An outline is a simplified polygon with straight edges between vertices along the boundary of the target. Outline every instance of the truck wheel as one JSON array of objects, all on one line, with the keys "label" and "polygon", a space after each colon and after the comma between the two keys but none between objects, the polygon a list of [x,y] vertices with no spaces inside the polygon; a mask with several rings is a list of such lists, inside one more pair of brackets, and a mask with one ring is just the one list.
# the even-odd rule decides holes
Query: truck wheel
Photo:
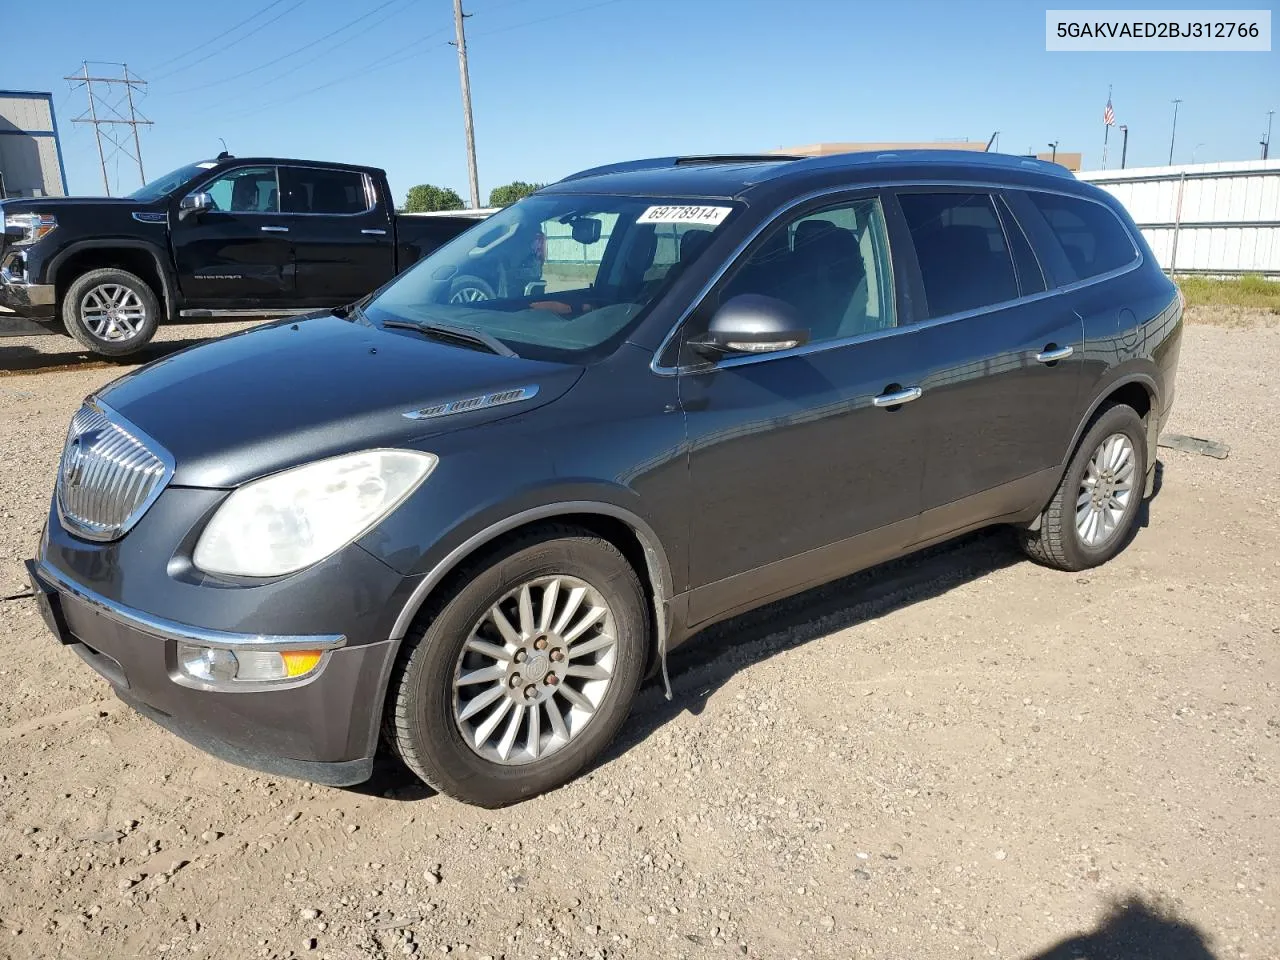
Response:
[{"label": "truck wheel", "polygon": [[68,332],[84,346],[95,353],[110,357],[121,357],[135,352],[151,340],[158,326],[160,309],[159,302],[150,287],[138,276],[119,268],[103,268],[89,271],[76,279],[67,290],[62,302],[62,318]]},{"label": "truck wheel", "polygon": [[450,286],[448,300],[449,304],[462,304],[490,300],[496,297],[493,289],[486,281],[478,277],[467,275],[455,278]]},{"label": "truck wheel", "polygon": [[553,526],[513,541],[482,562],[460,573],[456,589],[420,616],[403,641],[390,685],[385,729],[402,761],[425,782],[448,796],[486,807],[499,807],[551,790],[572,778],[602,753],[628,715],[644,672],[650,623],[647,603],[635,571],[614,545],[584,530]]},{"label": "truck wheel", "polygon": [[1096,566],[1111,559],[1123,548],[1134,525],[1142,501],[1146,472],[1146,431],[1142,420],[1133,408],[1119,403],[1100,414],[1082,439],[1052,500],[1042,514],[1039,530],[1022,532],[1022,548],[1034,561],[1070,572]]}]

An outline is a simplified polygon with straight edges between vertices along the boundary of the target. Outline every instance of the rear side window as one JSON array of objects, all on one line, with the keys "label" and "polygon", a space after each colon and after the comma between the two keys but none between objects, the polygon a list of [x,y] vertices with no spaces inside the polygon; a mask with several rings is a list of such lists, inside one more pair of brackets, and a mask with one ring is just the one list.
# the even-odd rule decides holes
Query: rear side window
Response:
[{"label": "rear side window", "polygon": [[1030,200],[1044,217],[1079,279],[1087,279],[1127,265],[1136,259],[1136,251],[1129,235],[1113,212],[1102,204],[1074,197],[1028,191]]},{"label": "rear side window", "polygon": [[993,199],[988,193],[903,193],[898,199],[912,237],[923,282],[930,318],[976,309],[1016,299],[1019,295],[1013,262]]},{"label": "rear side window", "polygon": [[366,212],[369,208],[364,175],[358,172],[296,167],[280,167],[281,208],[284,213],[355,214]]}]

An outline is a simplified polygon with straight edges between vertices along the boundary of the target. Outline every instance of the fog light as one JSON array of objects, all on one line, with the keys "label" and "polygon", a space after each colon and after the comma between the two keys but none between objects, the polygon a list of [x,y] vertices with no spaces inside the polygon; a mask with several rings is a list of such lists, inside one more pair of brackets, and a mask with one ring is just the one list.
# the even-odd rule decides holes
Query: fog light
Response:
[{"label": "fog light", "polygon": [[249,649],[237,651],[227,649],[205,647],[179,641],[178,648],[178,664],[184,674],[194,679],[209,682],[255,682],[293,679],[305,676],[316,668],[323,656],[321,650],[279,651]]}]

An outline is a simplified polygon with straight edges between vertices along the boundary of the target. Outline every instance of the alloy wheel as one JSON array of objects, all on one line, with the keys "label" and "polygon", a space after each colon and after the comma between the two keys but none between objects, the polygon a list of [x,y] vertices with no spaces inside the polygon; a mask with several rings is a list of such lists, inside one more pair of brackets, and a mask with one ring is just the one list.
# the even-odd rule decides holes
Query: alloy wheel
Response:
[{"label": "alloy wheel", "polygon": [[543,576],[528,581],[509,591],[474,624],[458,658],[453,679],[453,712],[456,725],[469,747],[483,758],[504,765],[528,764],[555,753],[581,734],[594,717],[613,681],[617,655],[616,617],[599,591],[584,581],[570,576]]},{"label": "alloy wheel", "polygon": [[1076,529],[1082,543],[1093,548],[1101,547],[1115,536],[1133,495],[1136,460],[1133,444],[1126,434],[1115,433],[1106,437],[1095,450],[1087,465],[1076,502]]},{"label": "alloy wheel", "polygon": [[81,300],[80,314],[86,329],[94,336],[104,341],[113,342],[127,341],[137,335],[146,318],[145,308],[138,294],[127,286],[113,283],[105,283],[91,288]]}]

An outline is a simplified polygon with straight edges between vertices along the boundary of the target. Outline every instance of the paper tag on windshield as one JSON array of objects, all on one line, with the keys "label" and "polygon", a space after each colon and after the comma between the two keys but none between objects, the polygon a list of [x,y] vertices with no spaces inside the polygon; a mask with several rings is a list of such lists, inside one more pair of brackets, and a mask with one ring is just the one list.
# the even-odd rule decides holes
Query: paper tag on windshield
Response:
[{"label": "paper tag on windshield", "polygon": [[663,205],[650,207],[637,219],[636,223],[680,223],[718,225],[733,211],[731,207],[721,206]]}]

